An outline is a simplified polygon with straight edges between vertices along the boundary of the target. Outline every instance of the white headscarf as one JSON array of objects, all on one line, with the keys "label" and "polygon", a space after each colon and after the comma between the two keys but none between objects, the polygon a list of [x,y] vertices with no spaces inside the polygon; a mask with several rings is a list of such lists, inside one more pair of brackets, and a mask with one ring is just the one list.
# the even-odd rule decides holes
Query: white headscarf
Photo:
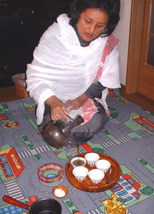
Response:
[{"label": "white headscarf", "polygon": [[[102,38],[100,37],[91,42],[89,46],[85,47],[81,46],[78,38],[74,29],[69,23],[70,19],[68,18],[66,14],[61,14],[57,19],[57,23],[55,23],[47,29],[47,30],[43,35],[39,43],[34,52],[34,58],[32,63],[27,65],[27,89],[38,105],[37,110],[37,124],[40,124],[42,122],[44,110],[44,104],[45,100],[54,95],[60,99],[65,102],[70,99],[73,99],[83,94],[92,83],[96,76],[98,70],[100,66],[101,60],[102,52],[105,46],[107,38]],[[104,78],[102,77],[100,82],[107,87],[111,85],[110,82],[111,77],[108,77],[107,72],[110,73],[110,71],[104,65],[105,73],[103,69]],[[119,72],[118,68],[114,69],[111,66],[111,62],[107,62],[111,69],[111,72],[116,76]],[[119,79],[118,82],[114,76],[112,83],[112,88],[119,87]],[[81,108],[74,114],[81,114]],[[117,62],[117,52],[115,52],[116,60]],[[114,55],[112,59],[114,62]],[[106,75],[108,78],[106,80]]]}]

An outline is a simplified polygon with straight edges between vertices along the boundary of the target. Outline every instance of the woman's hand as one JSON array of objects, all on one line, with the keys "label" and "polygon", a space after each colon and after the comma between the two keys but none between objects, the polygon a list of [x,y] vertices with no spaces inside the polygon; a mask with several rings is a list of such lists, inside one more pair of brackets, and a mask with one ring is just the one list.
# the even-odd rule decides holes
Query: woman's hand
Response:
[{"label": "woman's hand", "polygon": [[82,106],[89,98],[87,95],[83,94],[77,98],[72,100],[68,100],[65,104],[66,108],[70,107],[69,110],[69,111],[72,110],[76,110]]},{"label": "woman's hand", "polygon": [[66,116],[70,114],[69,113],[64,103],[59,99],[55,96],[51,96],[53,97],[48,98],[45,103],[49,105],[51,109],[51,119],[55,121],[62,119],[67,119],[65,120],[69,121],[69,118]]}]

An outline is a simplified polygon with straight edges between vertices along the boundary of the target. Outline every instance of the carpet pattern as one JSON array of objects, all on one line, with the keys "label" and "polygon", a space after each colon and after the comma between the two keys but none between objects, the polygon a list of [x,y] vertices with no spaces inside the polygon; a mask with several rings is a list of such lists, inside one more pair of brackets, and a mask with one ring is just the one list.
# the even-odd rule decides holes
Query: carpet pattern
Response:
[{"label": "carpet pattern", "polygon": [[[130,214],[152,214],[154,209],[154,205],[153,201],[154,197],[154,115],[150,112],[127,100],[119,94],[118,90],[110,90],[110,94],[107,99],[109,106],[110,115],[109,120],[102,131],[94,136],[89,142],[86,142],[80,146],[80,153],[91,152],[103,153],[112,157],[117,160],[121,168],[121,175],[116,185],[107,191],[95,193],[82,191],[75,188],[69,183],[65,175],[63,179],[57,183],[47,184],[41,182],[38,177],[38,169],[46,163],[58,163],[65,171],[65,165],[70,159],[78,154],[77,148],[70,148],[66,147],[58,148],[50,147],[43,141],[42,137],[37,128],[35,114],[36,106],[32,98],[17,100],[5,103],[0,103],[0,176],[1,180],[0,185],[1,192],[0,203],[0,214],[27,213],[27,211],[8,204],[2,201],[2,195],[8,195],[26,203],[31,202],[31,196],[37,196],[39,199],[48,197],[56,199],[62,206],[62,214],[69,214],[79,210],[85,214],[103,214],[104,210],[103,201],[109,198],[114,194],[118,196],[123,203],[127,206]],[[52,194],[52,189],[57,185],[61,185],[66,186],[69,190],[67,197],[60,199],[55,198]],[[52,173],[48,176],[54,176]]]}]

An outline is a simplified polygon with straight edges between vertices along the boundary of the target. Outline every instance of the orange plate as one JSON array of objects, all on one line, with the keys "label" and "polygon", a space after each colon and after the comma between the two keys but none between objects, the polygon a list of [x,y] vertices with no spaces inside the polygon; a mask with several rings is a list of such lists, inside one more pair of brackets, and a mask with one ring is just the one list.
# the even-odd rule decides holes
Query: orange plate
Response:
[{"label": "orange plate", "polygon": [[[61,199],[59,198],[63,198],[67,196],[69,192],[70,191],[66,188],[68,187],[62,186],[57,186],[53,188],[52,193],[55,197]],[[55,190],[58,189],[62,189],[65,193],[66,194],[62,197],[58,197],[60,196],[55,195]]]},{"label": "orange plate", "polygon": [[[115,185],[118,180],[120,176],[121,170],[119,163],[116,160],[109,156],[104,154],[98,153],[100,155],[100,159],[104,159],[108,160],[111,164],[112,171],[111,172],[110,177],[110,181],[108,184],[109,172],[106,172],[104,179],[98,184],[96,184],[92,183],[89,177],[87,176],[85,180],[81,181],[78,181],[74,176],[72,172],[73,168],[70,162],[72,161],[70,160],[68,161],[65,168],[66,175],[69,182],[76,188],[83,191],[90,192],[100,192],[109,189]],[[88,170],[94,169],[96,167],[91,167],[87,164],[84,166],[89,169]],[[76,156],[78,157],[83,157],[88,153],[83,153],[78,155]]]}]

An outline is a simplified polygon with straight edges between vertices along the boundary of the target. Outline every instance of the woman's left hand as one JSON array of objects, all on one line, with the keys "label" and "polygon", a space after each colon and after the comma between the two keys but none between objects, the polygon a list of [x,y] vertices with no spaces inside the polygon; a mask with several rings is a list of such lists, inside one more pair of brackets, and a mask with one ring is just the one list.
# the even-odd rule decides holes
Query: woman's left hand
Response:
[{"label": "woman's left hand", "polygon": [[68,100],[65,104],[66,108],[70,107],[69,110],[76,110],[82,106],[89,98],[87,95],[83,94],[77,98],[72,100]]}]

